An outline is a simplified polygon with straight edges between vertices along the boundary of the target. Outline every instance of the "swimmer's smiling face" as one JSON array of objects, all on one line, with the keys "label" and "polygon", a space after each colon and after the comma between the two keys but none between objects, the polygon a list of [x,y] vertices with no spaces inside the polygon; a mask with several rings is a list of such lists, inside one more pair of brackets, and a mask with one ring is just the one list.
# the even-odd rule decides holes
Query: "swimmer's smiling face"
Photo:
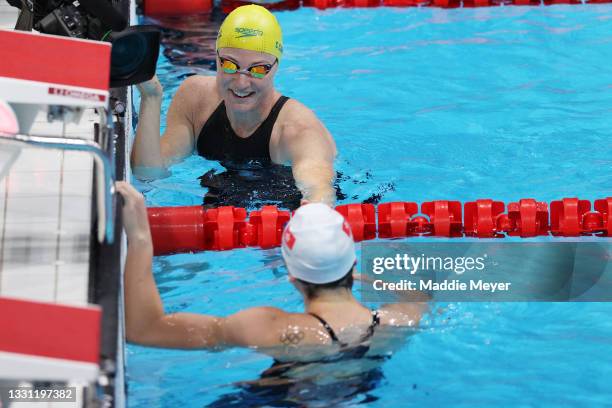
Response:
[{"label": "swimmer's smiling face", "polygon": [[[217,84],[218,90],[225,102],[226,108],[244,112],[256,109],[264,99],[271,97],[274,93],[273,79],[278,67],[275,63],[276,59],[273,55],[254,51],[234,48],[222,48],[218,50],[219,58],[217,58]],[[239,66],[240,70],[247,70],[253,66],[266,64],[273,65],[272,68],[264,78],[257,78],[241,73],[235,73],[231,74],[224,72],[221,66],[220,58],[228,60]]]}]

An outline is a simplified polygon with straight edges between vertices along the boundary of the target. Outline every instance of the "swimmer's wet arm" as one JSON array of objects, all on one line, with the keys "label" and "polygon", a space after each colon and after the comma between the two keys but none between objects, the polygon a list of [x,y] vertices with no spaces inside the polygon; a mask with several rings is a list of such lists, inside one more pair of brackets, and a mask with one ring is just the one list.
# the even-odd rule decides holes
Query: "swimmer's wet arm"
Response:
[{"label": "swimmer's wet arm", "polygon": [[281,310],[269,307],[257,307],[243,310],[226,317],[219,317],[201,314],[187,313],[179,313],[163,315],[157,315],[150,325],[143,330],[136,342],[140,344],[158,347],[190,349],[220,349],[230,347],[270,347],[278,345],[281,337],[274,334],[280,331],[274,328],[278,325],[277,314],[285,314]]},{"label": "swimmer's wet arm", "polygon": [[207,348],[217,346],[222,338],[222,327],[223,319],[214,316],[186,313],[165,314],[162,302],[151,271],[152,266],[153,248],[150,235],[139,238],[129,237],[124,280],[125,300],[126,336],[128,341],[148,346],[174,348]]},{"label": "swimmer's wet arm", "polygon": [[126,337],[128,341],[148,346],[157,347],[189,349],[218,348],[235,346],[252,347],[265,347],[277,345],[280,337],[274,335],[278,330],[273,329],[278,323],[277,315],[285,313],[278,309],[265,307],[247,309],[224,318],[208,315],[188,313],[165,314],[160,296],[151,271],[153,250],[150,239],[134,240],[129,244],[125,272],[125,293]]},{"label": "swimmer's wet arm", "polygon": [[274,324],[276,312],[271,312],[269,308],[251,308],[226,317],[189,313],[164,314],[163,306],[150,269],[152,262],[142,263],[143,256],[147,260],[152,252],[145,248],[134,248],[128,255],[125,284],[126,296],[126,332],[128,341],[148,346],[187,349],[215,349],[234,346],[253,347],[265,347],[277,345],[279,340],[273,336],[274,330],[270,330],[271,324]]},{"label": "swimmer's wet arm", "polygon": [[297,160],[292,163],[292,170],[296,186],[302,194],[303,200],[310,202],[322,202],[332,206],[335,204],[336,194],[333,185],[335,175],[332,163],[315,160],[310,160],[307,158],[302,160]]},{"label": "swimmer's wet arm", "polygon": [[335,142],[327,130],[314,115],[310,110],[304,110],[299,120],[295,121],[289,125],[284,125],[282,137],[281,148],[286,159],[291,162],[293,175],[296,185],[301,192],[304,199],[310,202],[323,202],[334,206],[336,196],[333,184],[335,179],[334,162],[336,151]]},{"label": "swimmer's wet arm", "polygon": [[116,182],[116,188],[123,198],[122,219],[128,242],[128,247],[124,275],[124,281],[126,336],[128,341],[150,346],[180,348],[200,348],[209,346],[209,339],[214,340],[219,330],[219,318],[212,316],[185,314],[165,315],[163,305],[152,272],[153,246],[144,199],[142,195],[130,185],[124,182]]},{"label": "swimmer's wet arm", "polygon": [[393,326],[412,327],[418,327],[423,316],[430,311],[427,303],[395,303],[382,305],[379,309],[381,318],[385,323]]},{"label": "swimmer's wet arm", "polygon": [[151,169],[164,169],[169,165],[191,154],[194,147],[194,132],[191,112],[193,104],[193,92],[189,92],[190,81],[186,80],[181,86],[174,97],[167,114],[167,122],[166,131],[160,140],[160,121],[163,90],[156,77],[138,86],[141,94],[141,99],[138,124],[131,154],[131,164],[137,177],[142,175],[151,176]]},{"label": "swimmer's wet arm", "polygon": [[[379,310],[387,314],[387,318],[394,319],[396,325],[403,326],[414,326],[418,325],[423,315],[429,311],[429,302],[433,299],[428,293],[421,291],[387,291],[384,295],[394,296],[397,303],[390,303],[382,305]],[[374,280],[366,274],[360,273],[354,273],[353,276],[355,280],[361,281],[361,285],[369,285],[373,284]]]},{"label": "swimmer's wet arm", "polygon": [[420,323],[421,317],[429,311],[429,303],[432,299],[430,295],[421,291],[400,291],[400,293],[395,293],[397,299],[397,303],[384,304],[380,309],[390,315],[388,316],[396,319],[397,325],[408,326],[416,326]]},{"label": "swimmer's wet arm", "polygon": [[227,346],[264,346],[276,344],[274,334],[279,331],[274,328],[280,324],[286,324],[283,319],[287,314],[280,309],[265,307],[247,309],[225,318],[201,314],[185,313],[165,314],[162,302],[152,272],[153,246],[144,198],[139,192],[126,182],[117,182],[116,187],[124,202],[122,211],[124,228],[128,239],[128,248],[125,266],[124,277],[126,336],[128,341],[155,347],[184,348],[211,348]]}]

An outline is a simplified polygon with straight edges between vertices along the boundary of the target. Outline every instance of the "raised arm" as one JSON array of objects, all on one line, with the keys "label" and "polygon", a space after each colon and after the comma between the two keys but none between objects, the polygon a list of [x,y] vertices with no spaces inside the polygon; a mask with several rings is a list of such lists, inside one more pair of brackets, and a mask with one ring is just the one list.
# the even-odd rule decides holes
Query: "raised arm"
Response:
[{"label": "raised arm", "polygon": [[138,124],[131,154],[131,162],[135,176],[155,176],[156,172],[161,175],[167,166],[191,154],[194,146],[194,127],[191,113],[194,108],[193,93],[189,91],[195,81],[189,78],[181,85],[173,99],[167,114],[167,125],[163,137],[160,138],[160,120],[163,89],[158,79],[155,77],[149,81],[138,85],[141,96]]},{"label": "raised arm", "polygon": [[160,296],[152,274],[152,266],[153,248],[144,200],[143,196],[126,182],[117,182],[117,191],[124,197],[123,221],[128,241],[128,249],[124,275],[126,335],[128,341],[155,347],[182,348],[210,348],[234,346],[269,346],[277,344],[278,340],[274,327],[282,322],[286,313],[276,308],[262,307],[248,309],[224,318],[201,314],[185,313],[165,314]]},{"label": "raised arm", "polygon": [[311,202],[324,202],[330,205],[335,203],[335,191],[333,184],[335,179],[334,162],[336,151],[335,143],[331,135],[311,110],[293,99],[287,106],[277,150],[277,162],[290,161],[295,182],[302,193],[304,199]]}]

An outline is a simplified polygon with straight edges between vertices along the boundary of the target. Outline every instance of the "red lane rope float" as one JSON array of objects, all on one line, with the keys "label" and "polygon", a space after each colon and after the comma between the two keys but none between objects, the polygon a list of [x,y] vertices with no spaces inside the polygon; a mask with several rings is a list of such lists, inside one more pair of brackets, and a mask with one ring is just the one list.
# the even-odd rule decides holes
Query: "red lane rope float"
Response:
[{"label": "red lane rope float", "polygon": [[208,12],[212,10],[213,6],[213,0],[144,0],[143,11],[145,15],[150,16],[177,15],[186,15],[196,13]]},{"label": "red lane rope float", "polygon": [[357,242],[373,239],[376,237],[376,216],[374,204],[349,204],[337,206],[336,209],[348,222],[351,227],[354,240]]},{"label": "red lane rope float", "polygon": [[[416,7],[465,8],[507,6],[515,5],[520,6],[533,6],[563,4],[582,4],[582,0],[455,0],[300,0],[283,0],[274,2],[260,3],[263,7],[272,10],[293,10],[303,7],[314,7],[318,9],[322,9],[342,7],[347,8],[379,7],[383,6],[392,7]],[[213,7],[213,0],[144,0],[144,14],[149,16],[170,15],[184,15],[211,11]],[[227,14],[239,6],[250,4],[253,2],[238,0],[222,0],[220,4],[222,12]],[[600,4],[612,2],[612,0],[587,0],[586,3]]]},{"label": "red lane rope float", "polygon": [[[517,6],[537,6],[544,5],[548,6],[556,4],[582,4],[582,0],[467,0],[301,0],[286,0],[259,4],[271,10],[294,10],[300,7],[313,7],[322,10],[340,7],[348,8],[361,7],[431,7],[452,8],[465,7],[463,8],[482,7]],[[246,4],[251,4],[247,1],[237,0],[221,0],[221,8],[224,13],[228,13],[236,8]],[[610,3],[612,0],[587,0],[586,3]],[[171,0],[145,0],[148,1],[155,1],[162,2]]]},{"label": "red lane rope float", "polygon": [[[513,236],[526,238],[547,235],[570,237],[589,235],[612,237],[612,197],[595,200],[592,212],[590,201],[576,198],[565,198],[550,203],[538,202],[534,199],[523,199],[506,205],[500,201],[484,199],[464,203],[440,200],[422,203],[420,207],[416,202],[399,202],[381,203],[377,207],[372,204],[349,204],[336,206],[336,210],[343,215],[351,227],[356,242],[378,238],[399,238],[417,236],[499,238]],[[210,250],[225,250],[248,247],[272,248],[280,245],[283,228],[290,218],[290,213],[271,206],[265,206],[260,210],[251,212],[247,218],[246,209],[228,206],[205,210],[202,206],[147,208],[155,255]]]},{"label": "red lane rope float", "polygon": [[236,8],[244,5],[255,4],[262,6],[269,10],[274,11],[286,11],[295,10],[301,7],[301,0],[285,0],[276,2],[262,3],[255,3],[251,1],[235,0],[222,0],[220,4],[221,10],[224,14],[228,14]]}]

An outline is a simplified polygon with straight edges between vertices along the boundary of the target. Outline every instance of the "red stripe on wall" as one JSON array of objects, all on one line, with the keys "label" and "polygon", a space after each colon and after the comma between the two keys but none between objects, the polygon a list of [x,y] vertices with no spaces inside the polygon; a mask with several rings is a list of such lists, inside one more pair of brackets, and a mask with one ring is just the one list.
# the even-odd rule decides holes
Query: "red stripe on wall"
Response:
[{"label": "red stripe on wall", "polygon": [[0,351],[95,363],[99,361],[101,309],[95,307],[74,307],[62,305],[29,301],[25,301],[0,297]]},{"label": "red stripe on wall", "polygon": [[0,30],[0,76],[19,79],[53,83],[97,89],[108,90],[110,77],[110,56],[111,50],[110,43],[79,40],[63,37],[16,31]]}]

